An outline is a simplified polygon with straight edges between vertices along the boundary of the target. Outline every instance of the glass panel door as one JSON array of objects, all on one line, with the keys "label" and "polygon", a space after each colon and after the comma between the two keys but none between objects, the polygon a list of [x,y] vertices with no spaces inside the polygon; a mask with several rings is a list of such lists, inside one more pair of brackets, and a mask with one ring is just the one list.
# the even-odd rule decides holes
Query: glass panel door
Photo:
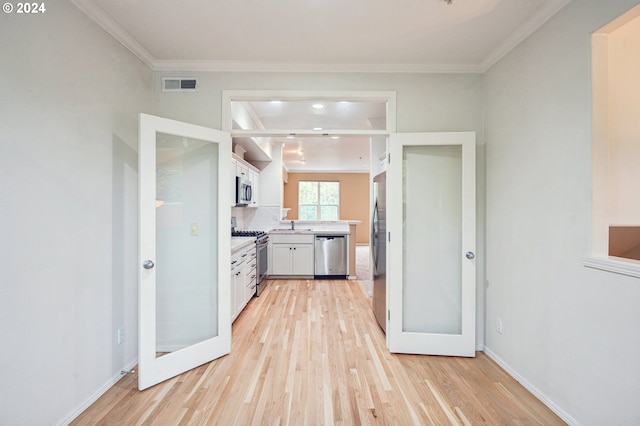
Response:
[{"label": "glass panel door", "polygon": [[152,116],[140,114],[139,177],[140,214],[139,365],[139,389],[146,388],[225,354],[230,350],[230,288],[228,269],[230,262],[229,210],[228,206],[231,148],[230,135],[215,130]]},{"label": "glass panel door", "polygon": [[467,356],[475,355],[475,133],[419,133],[392,135],[390,145],[391,161],[388,167],[388,220],[391,237],[389,244],[390,267],[388,271],[390,318],[387,325],[388,346],[394,352]]}]

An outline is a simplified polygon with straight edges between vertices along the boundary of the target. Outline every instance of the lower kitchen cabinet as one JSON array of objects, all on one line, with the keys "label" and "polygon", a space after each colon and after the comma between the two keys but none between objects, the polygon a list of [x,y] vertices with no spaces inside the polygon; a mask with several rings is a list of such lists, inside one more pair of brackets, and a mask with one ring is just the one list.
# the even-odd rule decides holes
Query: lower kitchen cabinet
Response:
[{"label": "lower kitchen cabinet", "polygon": [[230,283],[231,287],[231,320],[234,321],[244,308],[255,293],[257,271],[256,273],[256,251],[255,244],[232,253],[231,262],[231,279]]},{"label": "lower kitchen cabinet", "polygon": [[314,235],[302,235],[276,234],[271,236],[272,251],[271,252],[271,275],[282,276],[310,276],[314,275]]}]

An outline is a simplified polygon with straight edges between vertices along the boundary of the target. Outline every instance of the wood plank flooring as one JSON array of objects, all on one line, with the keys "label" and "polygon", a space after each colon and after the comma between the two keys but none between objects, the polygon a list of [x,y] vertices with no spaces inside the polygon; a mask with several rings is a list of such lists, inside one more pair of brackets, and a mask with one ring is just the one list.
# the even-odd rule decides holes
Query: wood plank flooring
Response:
[{"label": "wood plank flooring", "polygon": [[321,425],[563,425],[563,421],[481,352],[474,358],[457,358],[391,354],[386,350],[384,336],[374,319],[369,299],[358,281],[332,280],[271,280],[259,298],[254,298],[233,325],[233,338],[231,354],[141,392],[137,390],[137,376],[132,374],[125,377],[77,418],[72,424],[79,425]]}]

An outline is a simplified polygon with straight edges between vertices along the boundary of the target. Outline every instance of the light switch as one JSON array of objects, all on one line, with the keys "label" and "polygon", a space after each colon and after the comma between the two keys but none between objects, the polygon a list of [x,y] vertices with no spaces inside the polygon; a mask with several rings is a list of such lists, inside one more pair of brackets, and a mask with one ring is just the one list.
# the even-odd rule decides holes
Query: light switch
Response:
[{"label": "light switch", "polygon": [[199,234],[199,224],[197,223],[192,223],[191,226],[191,236],[198,236]]}]

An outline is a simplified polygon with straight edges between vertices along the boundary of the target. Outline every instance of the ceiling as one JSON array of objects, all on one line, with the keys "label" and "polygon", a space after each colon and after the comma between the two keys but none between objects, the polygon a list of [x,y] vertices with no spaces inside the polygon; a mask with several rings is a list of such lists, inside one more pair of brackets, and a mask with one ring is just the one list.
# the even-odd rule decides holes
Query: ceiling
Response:
[{"label": "ceiling", "polygon": [[76,5],[137,55],[153,69],[186,71],[206,70],[365,71],[407,71],[482,72],[565,5],[570,0],[453,0],[448,4],[442,0],[215,0],[71,0]]},{"label": "ceiling", "polygon": [[[289,171],[338,171],[367,172],[370,167],[370,136],[348,135],[349,131],[366,131],[386,130],[386,118],[387,106],[385,101],[321,100],[303,100],[242,101],[241,107],[252,119],[251,128],[263,130],[280,131],[288,136],[270,137],[271,141],[283,143],[283,161]],[[234,142],[240,143],[247,151],[246,158],[260,161],[260,151],[251,148],[252,142],[244,138],[234,138]],[[246,129],[250,126],[241,124],[242,119],[234,120],[234,129]],[[308,133],[317,133],[319,136],[309,136]]]},{"label": "ceiling", "polygon": [[[483,72],[571,0],[452,0],[449,5],[446,0],[215,0],[70,0],[155,71],[234,71],[405,72]],[[368,138],[341,137],[341,139],[311,138],[285,140],[285,162],[292,169],[324,170],[328,167],[338,170],[358,170],[368,159]],[[266,126],[282,126],[286,106],[288,119],[304,120],[291,128],[342,126],[338,116],[361,129],[376,129],[375,121],[380,118],[373,105],[352,105],[349,111],[328,108],[321,112],[303,109],[308,106],[282,104],[265,103],[251,106]],[[331,111],[341,111],[340,115],[331,115]]]}]

